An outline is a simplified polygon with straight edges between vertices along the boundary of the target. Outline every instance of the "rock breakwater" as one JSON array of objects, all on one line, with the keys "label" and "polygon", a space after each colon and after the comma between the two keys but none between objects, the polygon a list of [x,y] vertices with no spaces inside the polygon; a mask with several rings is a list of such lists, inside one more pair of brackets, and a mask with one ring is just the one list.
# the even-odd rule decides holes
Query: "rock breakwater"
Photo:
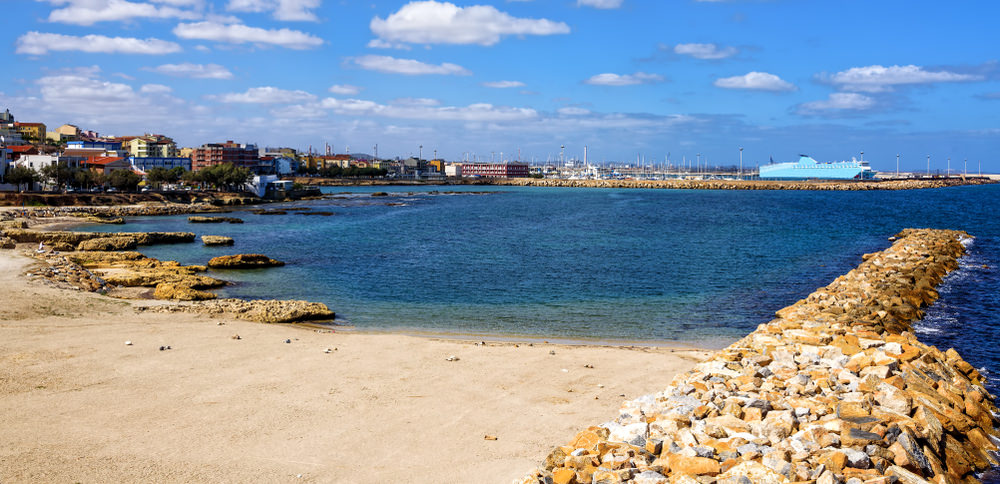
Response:
[{"label": "rock breakwater", "polygon": [[910,323],[923,316],[922,308],[938,298],[935,288],[964,252],[965,233],[941,230],[906,230],[897,235],[893,246],[881,252],[867,255],[858,267],[777,314],[776,318],[671,382],[664,391],[625,402],[614,420],[579,432],[568,444],[554,449],[541,467],[516,483],[782,483],[786,482],[847,483],[978,483],[976,474],[998,464],[997,406],[983,385],[983,376],[952,349],[945,351],[921,343],[910,331]]},{"label": "rock breakwater", "polygon": [[478,179],[466,183],[480,185],[559,187],[620,188],[727,190],[805,190],[838,191],[897,190],[949,187],[953,186],[991,184],[996,183],[988,179],[972,178],[945,178],[869,181],[778,181],[756,180],[683,180],[679,179],[665,180],[588,180],[519,178],[515,179],[498,179]]}]

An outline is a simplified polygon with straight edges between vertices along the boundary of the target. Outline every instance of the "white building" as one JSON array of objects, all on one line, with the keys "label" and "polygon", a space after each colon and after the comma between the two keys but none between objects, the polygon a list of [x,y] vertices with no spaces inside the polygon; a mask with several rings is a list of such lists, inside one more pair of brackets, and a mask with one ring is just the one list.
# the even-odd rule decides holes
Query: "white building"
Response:
[{"label": "white building", "polygon": [[448,177],[462,177],[462,165],[458,164],[447,164],[445,167],[445,175]]}]

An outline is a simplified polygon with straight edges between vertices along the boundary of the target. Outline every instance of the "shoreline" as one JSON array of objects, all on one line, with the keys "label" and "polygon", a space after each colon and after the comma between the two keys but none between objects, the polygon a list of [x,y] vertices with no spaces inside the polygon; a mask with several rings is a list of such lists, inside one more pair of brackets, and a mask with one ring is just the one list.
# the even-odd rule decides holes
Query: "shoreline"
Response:
[{"label": "shoreline", "polygon": [[652,347],[500,343],[403,335],[329,331],[254,322],[207,314],[137,312],[134,307],[177,303],[119,300],[87,292],[55,288],[20,274],[38,261],[5,249],[0,252],[0,280],[11,302],[0,316],[0,422],[5,438],[0,444],[0,480],[9,481],[214,481],[357,482],[510,481],[537,460],[553,436],[571,436],[579,422],[596,420],[625,396],[660,386],[647,375],[654,368],[664,379],[689,368],[712,352],[694,349],[676,350]]}]

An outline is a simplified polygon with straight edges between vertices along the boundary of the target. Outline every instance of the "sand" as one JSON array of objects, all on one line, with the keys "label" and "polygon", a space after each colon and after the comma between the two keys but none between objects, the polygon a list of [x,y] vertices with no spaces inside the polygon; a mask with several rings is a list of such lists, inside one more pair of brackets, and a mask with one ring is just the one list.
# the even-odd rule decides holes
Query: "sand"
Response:
[{"label": "sand", "polygon": [[0,250],[0,482],[509,482],[539,464],[554,445],[568,440],[580,429],[612,419],[623,400],[664,389],[672,377],[709,355],[702,350],[492,342],[485,346],[453,339],[353,332],[320,333],[313,330],[190,314],[137,313],[133,306],[147,302],[117,300],[96,294],[54,288],[22,275],[34,262],[19,251]]}]

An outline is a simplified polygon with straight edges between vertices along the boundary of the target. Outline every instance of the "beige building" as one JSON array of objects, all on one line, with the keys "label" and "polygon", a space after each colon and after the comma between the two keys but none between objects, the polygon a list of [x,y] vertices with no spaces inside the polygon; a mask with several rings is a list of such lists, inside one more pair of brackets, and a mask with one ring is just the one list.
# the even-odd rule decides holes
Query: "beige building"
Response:
[{"label": "beige building", "polygon": [[50,131],[46,134],[46,138],[54,142],[71,141],[79,140],[80,130],[77,126],[69,124],[65,124],[52,131]]},{"label": "beige building", "polygon": [[163,135],[151,134],[146,134],[141,136],[121,138],[122,144],[122,149],[126,151],[131,155],[137,157],[174,157],[178,156],[178,151],[176,145],[172,139]]}]

